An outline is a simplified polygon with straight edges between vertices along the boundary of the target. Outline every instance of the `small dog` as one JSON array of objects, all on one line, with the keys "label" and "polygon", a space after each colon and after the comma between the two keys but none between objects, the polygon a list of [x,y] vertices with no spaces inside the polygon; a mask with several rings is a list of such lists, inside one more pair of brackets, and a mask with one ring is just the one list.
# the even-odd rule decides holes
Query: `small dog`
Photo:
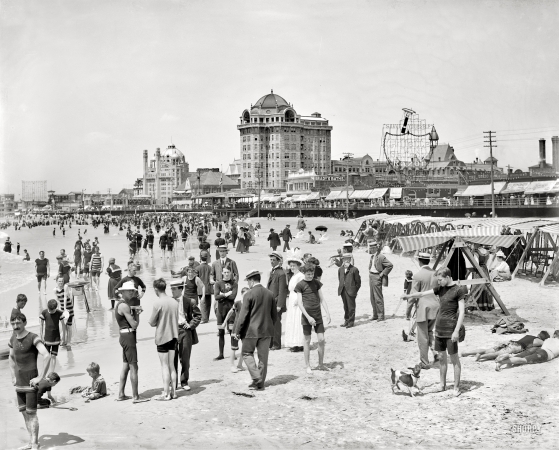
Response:
[{"label": "small dog", "polygon": [[401,390],[399,384],[401,383],[406,386],[411,397],[415,397],[412,391],[413,386],[421,393],[421,389],[417,386],[417,382],[420,377],[421,367],[419,364],[414,367],[409,367],[404,370],[396,370],[391,369],[391,375],[392,391],[394,394],[394,389],[395,387]]}]

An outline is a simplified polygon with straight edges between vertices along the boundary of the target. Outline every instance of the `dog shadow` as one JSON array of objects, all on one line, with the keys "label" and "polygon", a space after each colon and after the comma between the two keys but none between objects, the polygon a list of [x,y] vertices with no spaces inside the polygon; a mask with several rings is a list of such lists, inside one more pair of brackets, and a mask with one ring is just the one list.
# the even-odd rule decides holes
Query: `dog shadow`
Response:
[{"label": "dog shadow", "polygon": [[297,379],[299,377],[292,375],[279,375],[265,382],[265,387],[268,387],[282,385],[286,384]]},{"label": "dog shadow", "polygon": [[52,448],[77,444],[78,444],[86,441],[78,436],[65,433],[60,433],[57,435],[42,435],[39,439],[39,443],[41,448]]},{"label": "dog shadow", "polygon": [[[484,386],[484,383],[483,383],[476,381],[465,380],[461,380],[460,383],[460,390],[463,392],[470,392],[478,389]],[[454,388],[454,384],[451,385],[451,387]]]}]

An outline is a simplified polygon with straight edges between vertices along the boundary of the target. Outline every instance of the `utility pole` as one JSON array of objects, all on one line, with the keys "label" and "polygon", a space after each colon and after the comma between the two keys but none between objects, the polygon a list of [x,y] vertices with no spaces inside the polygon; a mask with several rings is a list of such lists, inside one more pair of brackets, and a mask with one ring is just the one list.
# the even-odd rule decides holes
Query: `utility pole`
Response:
[{"label": "utility pole", "polygon": [[353,153],[349,153],[347,152],[343,153],[344,157],[341,159],[346,162],[346,215],[349,219],[349,165],[353,155]]},{"label": "utility pole", "polygon": [[494,186],[494,179],[493,156],[493,147],[497,147],[496,142],[496,131],[488,131],[484,133],[484,142],[490,145],[483,145],[490,148],[490,160],[491,168],[490,172],[491,184],[491,193],[492,213],[492,217],[495,218],[495,209]]}]

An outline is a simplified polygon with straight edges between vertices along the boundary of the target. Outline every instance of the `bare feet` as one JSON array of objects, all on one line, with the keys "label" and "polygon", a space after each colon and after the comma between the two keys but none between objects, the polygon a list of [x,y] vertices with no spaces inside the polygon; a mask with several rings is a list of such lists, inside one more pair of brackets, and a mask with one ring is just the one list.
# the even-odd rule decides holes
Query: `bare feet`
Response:
[{"label": "bare feet", "polygon": [[316,370],[325,371],[329,371],[329,367],[328,369],[323,363],[322,365],[318,365],[315,369]]},{"label": "bare feet", "polygon": [[129,396],[125,396],[127,395],[120,397],[119,397],[114,400],[117,401],[124,401],[129,400],[133,397]]},{"label": "bare feet", "polygon": [[312,374],[312,370],[310,366],[309,365],[306,369],[306,373],[308,374]]},{"label": "bare feet", "polygon": [[500,363],[497,363],[495,367],[495,370],[499,372],[502,370]]},{"label": "bare feet", "polygon": [[231,367],[231,372],[233,373],[237,373],[239,370],[235,367]]},{"label": "bare feet", "polygon": [[148,398],[139,397],[135,399],[134,398],[133,403],[140,403],[150,401],[150,399]]},{"label": "bare feet", "polygon": [[[169,401],[171,400],[171,396],[170,396],[160,395],[162,396],[155,397],[154,400],[159,401]],[[139,403],[139,401],[134,400],[133,404],[134,403]],[[150,399],[140,399],[143,400],[147,401]]]},{"label": "bare feet", "polygon": [[458,389],[454,389],[454,396],[457,397],[461,395],[461,392],[459,388]]},{"label": "bare feet", "polygon": [[475,360],[475,361],[479,361],[481,356],[482,355],[478,353],[477,355],[476,353]]},{"label": "bare feet", "polygon": [[27,450],[32,448],[32,447],[31,443],[29,443],[22,446],[17,449],[20,450]]}]

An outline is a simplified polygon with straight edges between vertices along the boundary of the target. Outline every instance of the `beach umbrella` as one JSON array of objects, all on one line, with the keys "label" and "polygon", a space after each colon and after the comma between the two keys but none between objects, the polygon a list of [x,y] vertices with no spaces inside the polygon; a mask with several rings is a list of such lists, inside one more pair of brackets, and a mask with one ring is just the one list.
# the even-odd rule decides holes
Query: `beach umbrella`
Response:
[{"label": "beach umbrella", "polygon": [[235,224],[239,227],[243,227],[248,228],[249,225],[245,222],[238,222]]},{"label": "beach umbrella", "polygon": [[325,226],[320,225],[315,228],[316,231],[325,231],[323,232],[327,231],[328,228]]}]

